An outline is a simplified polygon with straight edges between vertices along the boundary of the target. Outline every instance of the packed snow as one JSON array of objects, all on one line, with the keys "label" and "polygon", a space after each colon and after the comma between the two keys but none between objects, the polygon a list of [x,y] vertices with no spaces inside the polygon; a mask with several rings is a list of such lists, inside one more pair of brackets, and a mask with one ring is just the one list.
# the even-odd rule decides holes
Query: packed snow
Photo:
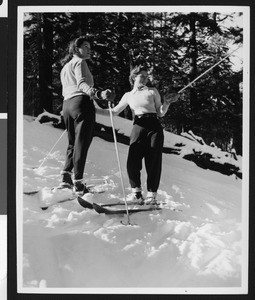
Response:
[{"label": "packed snow", "polygon": [[[131,225],[126,225],[127,215],[106,215],[81,207],[76,199],[59,203],[51,195],[50,187],[56,187],[60,182],[60,172],[64,164],[67,141],[66,134],[61,139],[50,154],[49,151],[64,131],[47,124],[42,124],[25,115],[23,123],[23,148],[20,154],[23,170],[17,193],[18,229],[18,291],[29,293],[57,292],[62,293],[192,293],[242,293],[246,291],[246,275],[247,270],[246,251],[247,224],[243,217],[247,206],[247,200],[242,195],[242,180],[233,175],[229,176],[214,171],[201,169],[193,162],[183,159],[182,155],[163,154],[163,168],[158,199],[162,208],[158,211],[136,213],[130,215]],[[124,200],[114,143],[95,136],[88,155],[84,176],[86,183],[103,192],[88,196],[91,202],[106,203]],[[198,144],[184,137],[165,132],[165,147],[171,147],[178,143],[185,145],[183,152],[187,151]],[[118,147],[127,200],[131,192],[125,167],[128,149],[127,145],[118,143]],[[115,116],[115,126],[118,132],[128,136],[133,122]],[[111,126],[109,116],[97,115],[97,123]],[[45,191],[34,195],[23,195],[23,191],[28,192],[39,189]],[[142,174],[143,189],[146,193],[146,175],[143,169]],[[46,198],[48,209],[42,210]]]}]

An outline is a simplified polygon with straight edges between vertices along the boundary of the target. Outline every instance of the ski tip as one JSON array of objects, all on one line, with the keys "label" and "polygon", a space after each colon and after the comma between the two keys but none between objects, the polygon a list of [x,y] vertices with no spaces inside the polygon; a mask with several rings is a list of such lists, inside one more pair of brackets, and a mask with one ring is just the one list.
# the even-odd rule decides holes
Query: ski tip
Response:
[{"label": "ski tip", "polygon": [[105,209],[101,206],[95,203],[93,203],[93,207],[96,212],[101,213],[105,213]]},{"label": "ski tip", "polygon": [[125,214],[126,212],[126,210],[120,209],[116,209],[118,210],[102,207],[101,205],[94,203],[93,202],[93,207],[96,212],[100,214],[103,213],[107,215],[121,214]]},{"label": "ski tip", "polygon": [[85,200],[79,196],[77,198],[78,202],[82,207],[86,208],[93,209],[93,207],[92,203],[89,202]]},{"label": "ski tip", "polygon": [[35,190],[37,191],[23,192],[23,194],[28,195],[32,195],[40,193],[39,192],[39,190]]},{"label": "ski tip", "polygon": [[49,208],[47,207],[39,207],[43,210],[47,210]]}]

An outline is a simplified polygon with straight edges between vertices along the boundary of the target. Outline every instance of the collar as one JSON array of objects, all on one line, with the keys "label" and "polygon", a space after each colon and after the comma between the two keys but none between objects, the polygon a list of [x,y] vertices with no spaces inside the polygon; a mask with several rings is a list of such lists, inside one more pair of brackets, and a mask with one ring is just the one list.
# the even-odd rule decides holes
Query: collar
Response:
[{"label": "collar", "polygon": [[86,62],[86,59],[82,58],[76,54],[74,54],[72,59],[77,60],[82,60]]},{"label": "collar", "polygon": [[146,90],[148,89],[148,87],[144,85],[138,87],[134,87],[131,91],[132,94],[135,94],[137,91]]}]

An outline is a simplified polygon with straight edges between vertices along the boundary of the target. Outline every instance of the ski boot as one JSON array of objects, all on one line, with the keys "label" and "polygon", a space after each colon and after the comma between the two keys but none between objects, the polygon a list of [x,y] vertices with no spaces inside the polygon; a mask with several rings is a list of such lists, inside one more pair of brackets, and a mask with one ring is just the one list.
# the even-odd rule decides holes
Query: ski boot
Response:
[{"label": "ski boot", "polygon": [[73,187],[72,174],[71,172],[63,171],[61,172],[62,180],[62,181],[58,187],[60,189],[68,188],[71,189]]},{"label": "ski boot", "polygon": [[131,201],[139,205],[143,205],[144,204],[144,200],[145,200],[142,194],[142,192],[141,188],[132,188],[132,199]]},{"label": "ski boot", "polygon": [[156,206],[160,205],[159,204],[156,199],[157,195],[157,192],[148,192],[146,198],[144,202],[145,202],[145,205]]},{"label": "ski boot", "polygon": [[76,195],[81,197],[85,194],[90,193],[89,189],[86,186],[83,182],[83,179],[79,180],[74,180],[74,191]]}]

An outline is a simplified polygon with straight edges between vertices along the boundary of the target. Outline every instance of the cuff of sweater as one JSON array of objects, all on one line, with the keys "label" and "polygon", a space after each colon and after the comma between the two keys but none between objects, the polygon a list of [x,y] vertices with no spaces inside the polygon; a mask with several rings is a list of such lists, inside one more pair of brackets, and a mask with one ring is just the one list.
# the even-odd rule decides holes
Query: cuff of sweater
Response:
[{"label": "cuff of sweater", "polygon": [[102,100],[101,94],[101,90],[95,89],[97,88],[91,88],[89,92],[91,98],[97,99],[98,100]]},{"label": "cuff of sweater", "polygon": [[103,100],[101,96],[101,91],[99,90],[97,90],[94,95],[95,98],[99,100]]}]

